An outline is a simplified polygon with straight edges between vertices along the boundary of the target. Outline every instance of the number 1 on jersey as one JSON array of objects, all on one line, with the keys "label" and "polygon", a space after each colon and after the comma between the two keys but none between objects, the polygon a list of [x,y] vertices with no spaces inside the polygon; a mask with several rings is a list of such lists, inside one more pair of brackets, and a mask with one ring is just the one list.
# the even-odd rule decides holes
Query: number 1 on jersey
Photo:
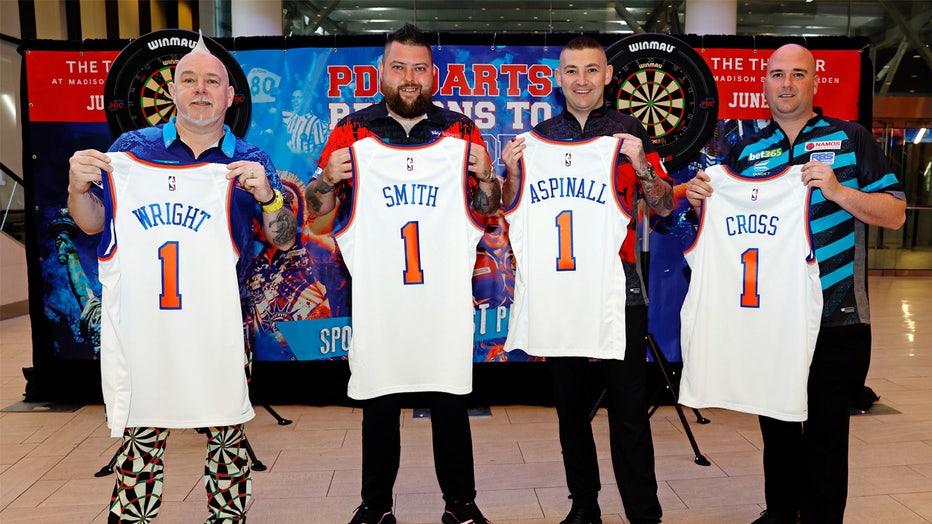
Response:
[{"label": "number 1 on jersey", "polygon": [[158,255],[161,262],[161,275],[162,289],[159,299],[159,303],[160,309],[181,309],[181,295],[179,291],[178,255],[179,247],[177,241],[168,241],[158,248]]},{"label": "number 1 on jersey", "polygon": [[758,282],[759,248],[749,248],[741,254],[741,261],[743,266],[742,283],[742,293],[740,297],[740,303],[741,307],[756,308],[760,307],[760,298],[758,286]]},{"label": "number 1 on jersey", "polygon": [[571,210],[564,210],[556,216],[555,223],[558,233],[558,255],[556,259],[556,271],[575,271],[576,267],[576,262],[573,253],[573,219]]},{"label": "number 1 on jersey", "polygon": [[401,230],[401,237],[404,243],[404,249],[405,269],[403,273],[403,280],[405,285],[424,284],[424,274],[421,266],[419,240],[419,225],[417,221],[411,221],[402,226]]}]

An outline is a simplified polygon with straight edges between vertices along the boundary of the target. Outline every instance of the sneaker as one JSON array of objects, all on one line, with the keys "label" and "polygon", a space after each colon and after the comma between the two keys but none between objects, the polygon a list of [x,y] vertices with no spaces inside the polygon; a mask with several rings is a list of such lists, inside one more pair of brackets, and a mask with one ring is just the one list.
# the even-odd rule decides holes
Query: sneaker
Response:
[{"label": "sneaker", "polygon": [[765,510],[760,513],[760,517],[750,524],[797,524],[798,520],[797,516],[788,516],[770,512]]},{"label": "sneaker", "polygon": [[571,510],[566,517],[560,524],[602,524],[601,512],[597,502],[585,503],[574,500]]},{"label": "sneaker", "polygon": [[484,517],[474,501],[466,502],[455,502],[447,504],[442,519],[442,524],[493,524],[488,519]]},{"label": "sneaker", "polygon": [[384,510],[380,510],[372,509],[364,503],[356,508],[354,516],[349,524],[396,524],[396,519],[392,512],[391,508]]}]

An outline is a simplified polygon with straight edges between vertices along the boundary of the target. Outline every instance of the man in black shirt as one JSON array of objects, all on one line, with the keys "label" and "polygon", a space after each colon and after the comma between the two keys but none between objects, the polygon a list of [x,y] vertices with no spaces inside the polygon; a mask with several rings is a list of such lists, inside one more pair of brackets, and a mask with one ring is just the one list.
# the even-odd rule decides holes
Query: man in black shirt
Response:
[{"label": "man in black shirt", "polygon": [[[336,224],[345,224],[352,211],[351,206],[340,204],[351,200],[353,177],[349,145],[372,135],[390,144],[424,144],[442,137],[454,137],[472,142],[469,165],[469,191],[472,210],[485,216],[499,210],[501,191],[498,180],[492,171],[481,134],[472,120],[461,114],[437,107],[431,101],[433,86],[433,62],[429,41],[416,27],[409,24],[389,36],[379,68],[383,101],[347,116],[333,130],[323,151],[315,177],[304,191],[311,214],[321,216],[336,209]],[[444,524],[489,523],[476,506],[471,434],[464,395],[431,390],[419,393],[417,399],[430,408],[436,473],[446,504],[442,520]],[[350,524],[394,524],[396,520],[392,512],[392,489],[399,469],[400,453],[400,413],[405,393],[392,393],[363,399],[362,446],[362,502]],[[418,317],[418,311],[410,311],[413,317]],[[440,346],[437,351],[451,350]],[[446,384],[436,384],[442,390]]]},{"label": "man in black shirt", "polygon": [[[601,383],[605,388],[609,420],[611,451],[615,476],[628,520],[635,524],[659,523],[662,514],[654,469],[654,455],[646,395],[646,363],[647,306],[634,254],[634,243],[626,243],[620,251],[627,282],[625,293],[626,351],[624,360],[607,359],[592,363],[588,357],[552,357],[548,359],[552,375],[564,463],[572,508],[562,524],[601,524],[601,513],[597,500],[600,485],[597,456],[589,415],[593,400],[586,392],[591,383]],[[578,37],[569,42],[562,51],[555,78],[566,99],[567,107],[563,113],[537,125],[534,131],[554,139],[580,139],[598,136],[612,136],[624,138],[619,152],[626,158],[616,170],[616,187],[629,210],[640,193],[654,211],[666,217],[673,210],[673,192],[658,154],[653,151],[650,138],[637,119],[605,107],[604,88],[612,79],[612,69],[600,44],[590,37]],[[508,173],[503,188],[504,207],[510,207],[519,190],[519,162],[525,149],[524,138],[508,143],[501,154]],[[568,304],[566,314],[572,314],[572,305]]]}]

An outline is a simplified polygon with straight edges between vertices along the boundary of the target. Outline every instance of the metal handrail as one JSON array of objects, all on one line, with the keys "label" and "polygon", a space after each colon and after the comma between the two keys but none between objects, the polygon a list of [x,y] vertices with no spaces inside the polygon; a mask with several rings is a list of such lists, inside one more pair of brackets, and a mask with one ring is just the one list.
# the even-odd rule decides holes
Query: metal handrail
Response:
[{"label": "metal handrail", "polygon": [[18,175],[7,166],[4,163],[0,162],[0,169],[3,173],[12,178],[21,185],[25,185],[24,184],[23,178]]},{"label": "metal handrail", "polygon": [[18,187],[24,185],[23,179],[0,161],[0,170],[14,181],[14,185],[7,203],[4,207],[2,219],[0,219],[0,230],[5,230],[8,217]]}]

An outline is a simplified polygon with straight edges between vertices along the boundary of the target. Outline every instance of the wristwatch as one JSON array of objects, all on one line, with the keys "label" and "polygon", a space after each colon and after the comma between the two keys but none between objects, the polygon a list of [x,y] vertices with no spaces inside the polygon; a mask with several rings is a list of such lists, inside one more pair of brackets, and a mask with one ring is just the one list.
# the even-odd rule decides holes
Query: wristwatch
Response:
[{"label": "wristwatch", "polygon": [[654,168],[649,162],[644,172],[639,172],[635,171],[637,178],[641,180],[648,181],[652,181],[658,179]]}]

